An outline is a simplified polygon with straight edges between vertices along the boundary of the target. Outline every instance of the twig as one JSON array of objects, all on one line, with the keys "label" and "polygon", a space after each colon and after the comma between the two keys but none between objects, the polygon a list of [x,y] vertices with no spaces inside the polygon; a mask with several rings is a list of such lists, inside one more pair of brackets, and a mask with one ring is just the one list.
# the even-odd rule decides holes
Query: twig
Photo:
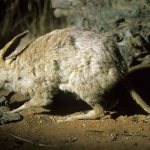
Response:
[{"label": "twig", "polygon": [[37,146],[43,147],[47,147],[56,148],[58,146],[54,145],[49,145],[41,143],[35,142],[32,141],[18,136],[8,133],[8,135],[12,136],[12,137],[25,142],[28,143],[33,144]]}]

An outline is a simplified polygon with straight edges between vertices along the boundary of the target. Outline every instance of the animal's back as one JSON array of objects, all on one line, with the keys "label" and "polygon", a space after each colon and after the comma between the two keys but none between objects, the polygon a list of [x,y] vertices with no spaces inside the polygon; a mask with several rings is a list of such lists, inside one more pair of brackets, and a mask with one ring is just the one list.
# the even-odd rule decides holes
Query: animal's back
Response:
[{"label": "animal's back", "polygon": [[37,75],[37,77],[42,76],[55,76],[59,77],[59,84],[65,83],[69,84],[87,82],[92,81],[97,82],[97,86],[102,90],[100,91],[110,88],[117,82],[120,80],[125,71],[124,62],[116,46],[112,41],[110,34],[97,34],[93,32],[73,27],[74,28],[69,28],[61,30],[56,30],[43,36],[42,36],[29,45],[29,46],[20,57],[18,62],[23,66],[27,65],[30,69],[30,67],[34,68],[34,71]]}]

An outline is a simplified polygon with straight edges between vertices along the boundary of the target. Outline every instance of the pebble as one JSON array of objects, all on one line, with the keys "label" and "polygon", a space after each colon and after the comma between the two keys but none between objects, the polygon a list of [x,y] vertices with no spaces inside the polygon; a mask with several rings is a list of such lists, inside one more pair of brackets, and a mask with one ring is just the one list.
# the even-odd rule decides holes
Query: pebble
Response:
[{"label": "pebble", "polygon": [[87,125],[83,124],[81,125],[84,127]]},{"label": "pebble", "polygon": [[112,141],[116,141],[117,139],[117,135],[115,134],[110,134],[111,138]]},{"label": "pebble", "polygon": [[5,96],[1,96],[0,99],[0,104],[4,103],[6,101],[6,97]]},{"label": "pebble", "polygon": [[129,137],[124,138],[127,140],[129,140]]},{"label": "pebble", "polygon": [[10,111],[10,108],[6,106],[0,106],[0,111],[1,113],[5,112]]},{"label": "pebble", "polygon": [[65,144],[70,144],[76,142],[78,139],[74,137],[68,137],[66,138],[65,139]]},{"label": "pebble", "polygon": [[15,113],[3,112],[0,117],[0,124],[4,124],[14,122],[19,121],[23,119],[22,117],[19,113]]}]

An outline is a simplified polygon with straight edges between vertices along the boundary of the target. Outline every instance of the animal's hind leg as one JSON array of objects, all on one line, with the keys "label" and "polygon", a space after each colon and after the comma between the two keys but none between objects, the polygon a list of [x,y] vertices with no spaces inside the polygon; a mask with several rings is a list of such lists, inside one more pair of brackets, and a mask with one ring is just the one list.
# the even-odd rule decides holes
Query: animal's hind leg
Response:
[{"label": "animal's hind leg", "polygon": [[84,100],[94,109],[85,114],[75,115],[70,117],[65,120],[67,121],[71,121],[76,119],[80,120],[84,119],[82,120],[86,119],[89,120],[94,119],[98,119],[104,116],[105,115],[103,106],[100,104],[100,100],[99,102],[96,102],[97,100],[94,102],[94,99],[91,100],[93,101],[92,103],[90,99],[89,101],[89,97],[88,99]]}]

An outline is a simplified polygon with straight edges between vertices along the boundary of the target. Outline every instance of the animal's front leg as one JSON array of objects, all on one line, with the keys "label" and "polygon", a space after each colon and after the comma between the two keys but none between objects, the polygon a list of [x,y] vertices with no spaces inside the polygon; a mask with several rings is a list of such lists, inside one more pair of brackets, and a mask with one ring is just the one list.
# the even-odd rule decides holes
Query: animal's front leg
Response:
[{"label": "animal's front leg", "polygon": [[26,105],[28,102],[27,102],[18,108],[11,111],[11,113],[15,113],[20,112],[25,109],[28,108]]},{"label": "animal's front leg", "polygon": [[41,97],[37,95],[35,96],[30,100],[29,101],[24,103],[23,105],[18,108],[11,111],[11,113],[14,113],[19,112],[26,109],[36,107],[43,107],[48,105],[52,103],[52,100],[47,98],[39,98]]}]

